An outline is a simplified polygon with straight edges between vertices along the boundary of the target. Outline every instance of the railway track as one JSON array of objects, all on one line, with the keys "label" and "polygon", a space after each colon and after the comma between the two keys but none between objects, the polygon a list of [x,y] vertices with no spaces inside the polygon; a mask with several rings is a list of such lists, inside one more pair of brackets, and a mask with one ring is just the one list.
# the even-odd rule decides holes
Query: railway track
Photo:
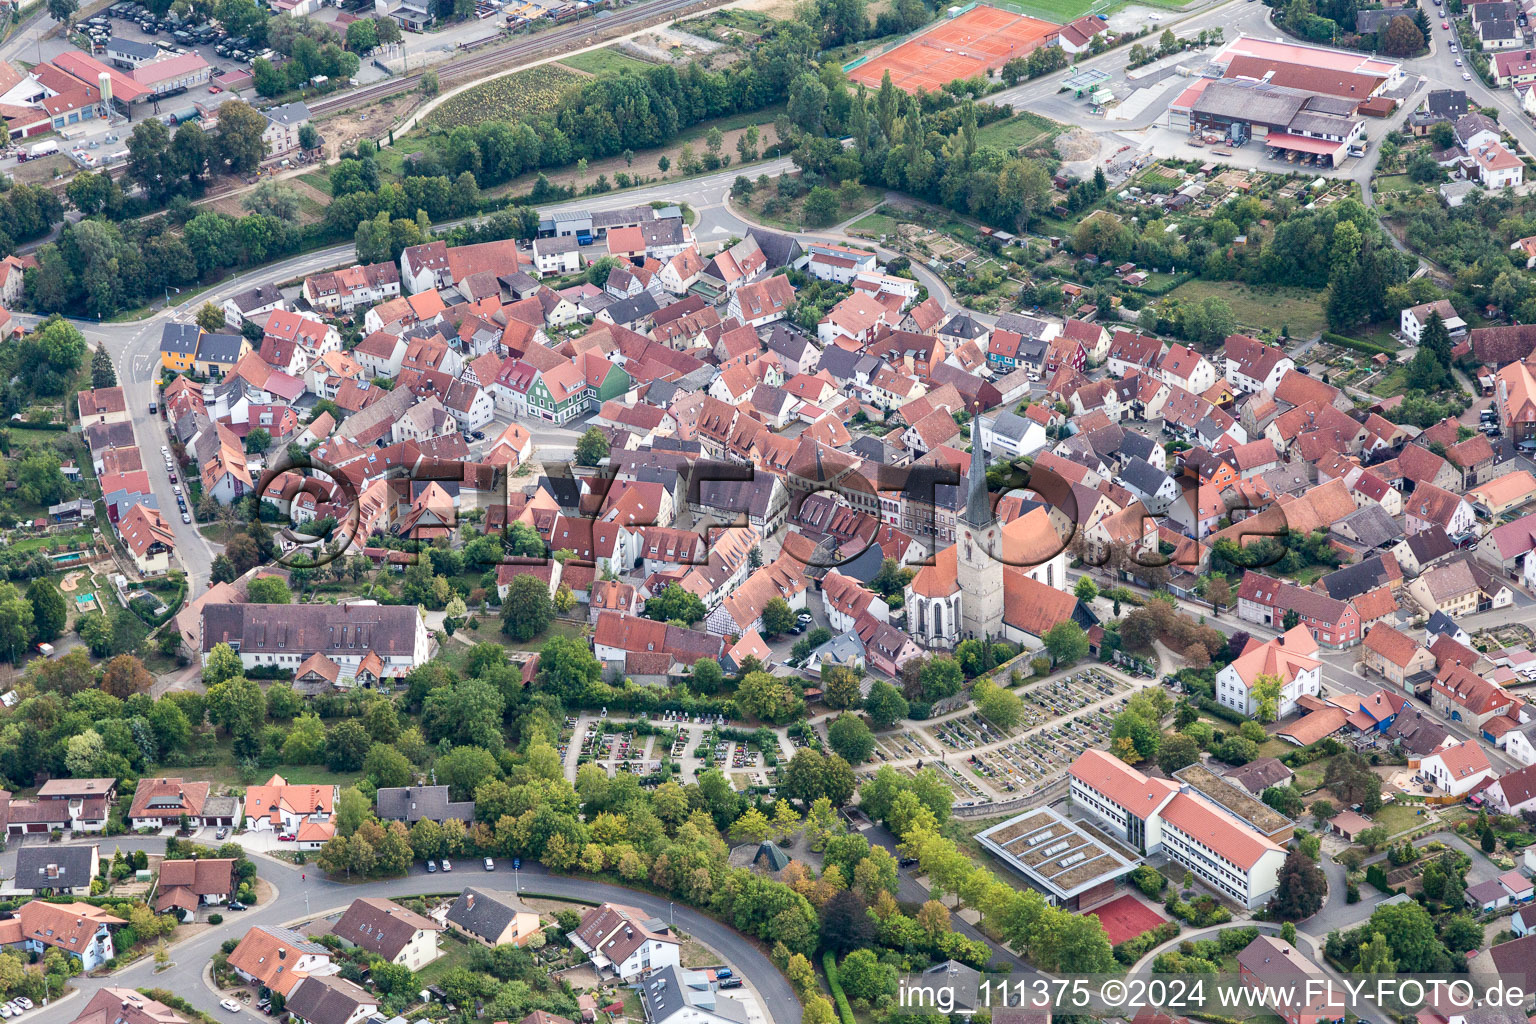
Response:
[{"label": "railway track", "polygon": [[310,103],[310,110],[317,115],[340,112],[416,88],[426,71],[435,70],[442,82],[457,81],[476,73],[497,69],[520,59],[547,56],[577,43],[584,45],[604,37],[608,38],[651,21],[667,20],[678,13],[694,13],[718,6],[725,0],[657,0],[622,10],[596,23],[585,21],[501,45],[437,67],[431,67]]}]

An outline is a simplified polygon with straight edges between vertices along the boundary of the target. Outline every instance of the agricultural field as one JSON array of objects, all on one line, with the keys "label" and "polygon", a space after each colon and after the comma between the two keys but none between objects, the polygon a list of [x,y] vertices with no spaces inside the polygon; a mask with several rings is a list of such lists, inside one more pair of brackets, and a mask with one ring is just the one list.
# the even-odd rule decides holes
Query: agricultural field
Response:
[{"label": "agricultural field", "polygon": [[541,65],[488,81],[449,98],[434,110],[426,119],[429,124],[446,130],[489,120],[515,122],[528,115],[540,113],[552,109],[564,90],[584,80],[580,73],[558,65]]},{"label": "agricultural field", "polygon": [[606,73],[619,73],[625,71],[641,71],[656,66],[613,48],[604,48],[575,54],[561,60],[560,64],[565,67],[595,75]]}]

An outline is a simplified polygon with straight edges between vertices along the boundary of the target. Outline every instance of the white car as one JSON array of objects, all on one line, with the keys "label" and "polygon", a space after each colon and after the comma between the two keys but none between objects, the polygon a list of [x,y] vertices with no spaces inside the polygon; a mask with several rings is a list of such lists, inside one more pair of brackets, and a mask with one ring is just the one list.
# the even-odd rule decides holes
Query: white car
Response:
[{"label": "white car", "polygon": [[242,1008],[241,1004],[233,999],[227,998],[221,1001],[220,1006],[227,1011],[239,1013]]},{"label": "white car", "polygon": [[13,1016],[13,1014],[9,1006],[5,1004],[0,1004],[0,1018],[7,1019]]},{"label": "white car", "polygon": [[1468,72],[1463,72],[1461,77],[1465,81],[1470,81],[1472,76]]},{"label": "white car", "polygon": [[1455,66],[1462,67],[1463,63],[1462,59],[1458,58],[1455,62]]},{"label": "white car", "polygon": [[30,1009],[34,1007],[34,1003],[30,998],[22,996],[17,998],[15,1001],[21,1005],[25,1009]]},{"label": "white car", "polygon": [[452,864],[446,857],[440,860],[440,867],[443,872],[452,872]]},{"label": "white car", "polygon": [[184,524],[190,524],[192,520],[190,514],[186,512],[182,512],[182,520]]}]

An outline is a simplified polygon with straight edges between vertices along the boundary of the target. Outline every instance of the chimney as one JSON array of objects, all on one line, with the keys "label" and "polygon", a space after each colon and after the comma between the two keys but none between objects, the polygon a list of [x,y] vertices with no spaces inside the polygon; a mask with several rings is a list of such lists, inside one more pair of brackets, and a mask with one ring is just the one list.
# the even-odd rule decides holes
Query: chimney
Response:
[{"label": "chimney", "polygon": [[278,957],[280,961],[286,959],[286,955],[287,951],[285,947],[280,947],[278,951]]}]

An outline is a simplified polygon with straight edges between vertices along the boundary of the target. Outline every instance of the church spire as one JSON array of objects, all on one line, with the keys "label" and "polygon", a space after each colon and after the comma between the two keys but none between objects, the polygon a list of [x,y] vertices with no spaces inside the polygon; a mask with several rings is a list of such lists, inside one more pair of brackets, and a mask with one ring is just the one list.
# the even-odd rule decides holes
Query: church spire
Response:
[{"label": "church spire", "polygon": [[985,455],[980,426],[981,421],[979,415],[972,419],[971,442],[971,458],[967,481],[967,499],[961,521],[967,525],[980,528],[990,525],[996,519],[989,499],[985,466]]}]

